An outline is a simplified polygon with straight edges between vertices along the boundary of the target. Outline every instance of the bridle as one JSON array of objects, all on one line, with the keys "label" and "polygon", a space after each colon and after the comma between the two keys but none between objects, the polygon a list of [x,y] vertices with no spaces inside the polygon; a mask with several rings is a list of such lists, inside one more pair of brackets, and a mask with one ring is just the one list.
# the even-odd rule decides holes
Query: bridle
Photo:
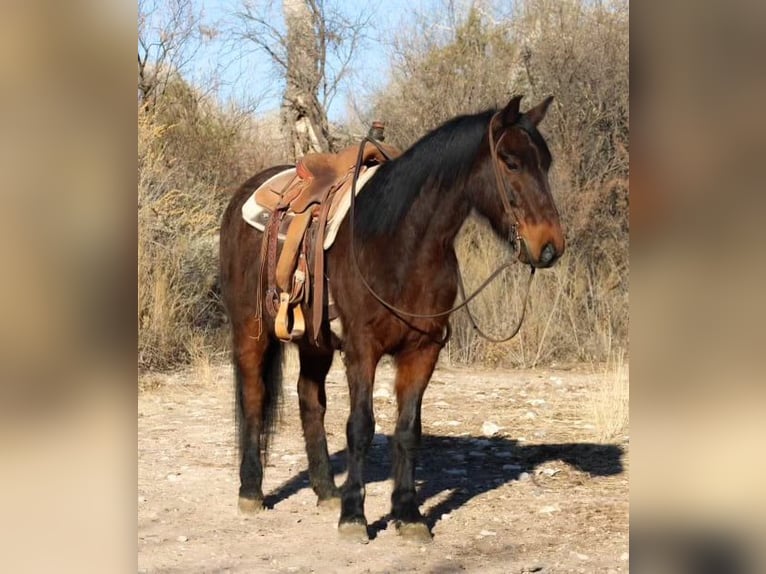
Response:
[{"label": "bridle", "polygon": [[[508,341],[518,334],[525,316],[532,280],[536,269],[530,265],[530,273],[527,285],[521,314],[516,325],[509,335],[501,338],[491,337],[479,328],[467,304],[476,297],[502,272],[515,264],[515,260],[502,264],[486,278],[476,290],[466,297],[462,275],[458,264],[458,289],[462,302],[445,311],[428,314],[413,313],[399,308],[386,301],[375,292],[362,273],[356,256],[355,245],[354,219],[357,181],[361,170],[364,146],[368,142],[375,146],[388,160],[392,159],[375,139],[367,135],[361,140],[351,184],[350,223],[351,227],[350,252],[354,267],[364,286],[376,300],[396,315],[411,328],[425,334],[429,334],[409,323],[405,318],[423,319],[439,318],[450,314],[464,307],[474,330],[482,337],[492,342],[500,343]],[[511,221],[512,236],[510,240],[514,250],[520,249],[522,240],[518,233],[518,221],[507,194],[507,189],[500,173],[499,161],[497,155],[497,146],[508,131],[504,131],[495,142],[493,131],[495,120],[501,112],[496,112],[489,121],[488,136],[491,161],[496,180],[497,188],[505,214]],[[439,343],[443,345],[448,340],[450,333],[448,326],[447,334]]]},{"label": "bridle", "polygon": [[500,198],[505,213],[511,221],[511,229],[512,235],[510,239],[513,245],[514,250],[519,251],[521,238],[518,233],[518,220],[508,197],[508,190],[500,172],[499,161],[497,150],[499,144],[508,132],[504,130],[495,142],[494,135],[493,125],[500,112],[496,112],[491,118],[488,131],[488,137],[490,153],[490,157],[497,186],[496,189]]}]

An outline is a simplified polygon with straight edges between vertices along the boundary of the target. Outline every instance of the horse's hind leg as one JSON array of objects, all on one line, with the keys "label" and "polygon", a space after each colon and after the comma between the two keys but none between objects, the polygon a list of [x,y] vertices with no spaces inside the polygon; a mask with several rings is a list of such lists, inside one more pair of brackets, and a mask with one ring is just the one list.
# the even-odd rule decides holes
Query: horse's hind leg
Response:
[{"label": "horse's hind leg", "polygon": [[333,501],[339,501],[340,492],[335,485],[328,450],[324,422],[326,406],[325,378],[331,366],[333,355],[332,351],[326,352],[313,349],[299,348],[300,374],[298,382],[299,407],[309,465],[310,483],[318,498],[318,505],[333,505]]},{"label": "horse's hind leg", "polygon": [[398,415],[393,442],[393,461],[394,489],[392,495],[392,516],[396,524],[397,532],[407,538],[422,542],[432,539],[418,507],[415,486],[415,467],[421,436],[421,407],[423,395],[434,369],[440,349],[436,344],[427,348],[403,352],[396,357],[397,367],[395,387],[398,406]]},{"label": "horse's hind leg", "polygon": [[241,458],[240,473],[239,508],[244,513],[259,512],[263,507],[262,481],[263,477],[263,460],[267,451],[269,434],[273,429],[281,384],[282,345],[278,341],[263,333],[257,338],[251,335],[246,328],[234,333],[234,363],[236,378],[236,405],[239,430],[239,442]]}]

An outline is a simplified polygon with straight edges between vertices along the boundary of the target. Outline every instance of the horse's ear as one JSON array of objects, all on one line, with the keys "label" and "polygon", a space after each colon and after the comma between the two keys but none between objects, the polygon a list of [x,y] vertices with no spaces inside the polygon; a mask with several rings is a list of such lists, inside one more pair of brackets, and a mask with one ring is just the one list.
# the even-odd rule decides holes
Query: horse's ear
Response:
[{"label": "horse's ear", "polygon": [[525,115],[534,126],[537,126],[544,118],[550,105],[553,100],[553,95],[549,96],[534,108],[531,109],[526,112]]},{"label": "horse's ear", "polygon": [[515,123],[519,116],[520,102],[523,97],[522,95],[514,95],[501,113],[501,118],[503,125],[511,125]]}]

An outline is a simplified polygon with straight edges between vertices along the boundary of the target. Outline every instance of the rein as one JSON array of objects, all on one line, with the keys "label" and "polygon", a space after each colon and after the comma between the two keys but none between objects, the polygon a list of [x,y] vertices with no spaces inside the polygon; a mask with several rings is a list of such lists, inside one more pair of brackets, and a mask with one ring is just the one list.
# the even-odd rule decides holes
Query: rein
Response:
[{"label": "rein", "polygon": [[[470,321],[475,331],[482,337],[492,342],[499,343],[509,341],[519,332],[525,316],[531,285],[535,272],[535,268],[530,266],[531,270],[527,284],[521,315],[516,325],[509,335],[503,338],[494,338],[489,336],[480,329],[470,311],[468,304],[486,288],[501,272],[515,264],[515,261],[504,263],[486,278],[476,290],[466,297],[462,275],[458,264],[458,287],[462,302],[445,311],[429,314],[421,314],[405,311],[386,301],[377,294],[361,272],[356,255],[354,221],[356,193],[356,185],[361,169],[364,148],[367,142],[372,143],[387,159],[391,159],[377,141],[368,135],[364,137],[361,141],[352,179],[350,211],[351,234],[350,245],[351,257],[355,269],[364,286],[375,299],[409,325],[414,328],[404,317],[423,319],[443,317],[465,307]],[[517,245],[520,240],[517,230],[516,218],[509,200],[505,193],[506,189],[501,177],[497,163],[497,145],[505,134],[505,131],[495,143],[493,133],[493,124],[499,112],[490,119],[488,133],[490,152],[498,190],[505,213],[511,218],[513,234],[512,241],[517,250]],[[449,338],[449,327],[448,332],[442,344]]]}]

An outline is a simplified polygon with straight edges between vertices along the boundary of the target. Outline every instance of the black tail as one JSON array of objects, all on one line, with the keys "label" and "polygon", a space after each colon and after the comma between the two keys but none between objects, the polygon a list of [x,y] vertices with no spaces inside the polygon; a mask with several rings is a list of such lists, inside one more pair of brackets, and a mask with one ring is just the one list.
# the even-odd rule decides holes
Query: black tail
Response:
[{"label": "black tail", "polygon": [[[265,462],[271,437],[279,421],[279,416],[282,394],[283,345],[278,340],[271,340],[265,352],[264,357],[263,379],[265,383],[263,409],[263,424],[260,430],[260,446]],[[241,458],[243,451],[247,444],[247,429],[244,421],[243,404],[243,386],[242,375],[235,359],[236,396],[235,417],[238,434],[239,453]]]}]

